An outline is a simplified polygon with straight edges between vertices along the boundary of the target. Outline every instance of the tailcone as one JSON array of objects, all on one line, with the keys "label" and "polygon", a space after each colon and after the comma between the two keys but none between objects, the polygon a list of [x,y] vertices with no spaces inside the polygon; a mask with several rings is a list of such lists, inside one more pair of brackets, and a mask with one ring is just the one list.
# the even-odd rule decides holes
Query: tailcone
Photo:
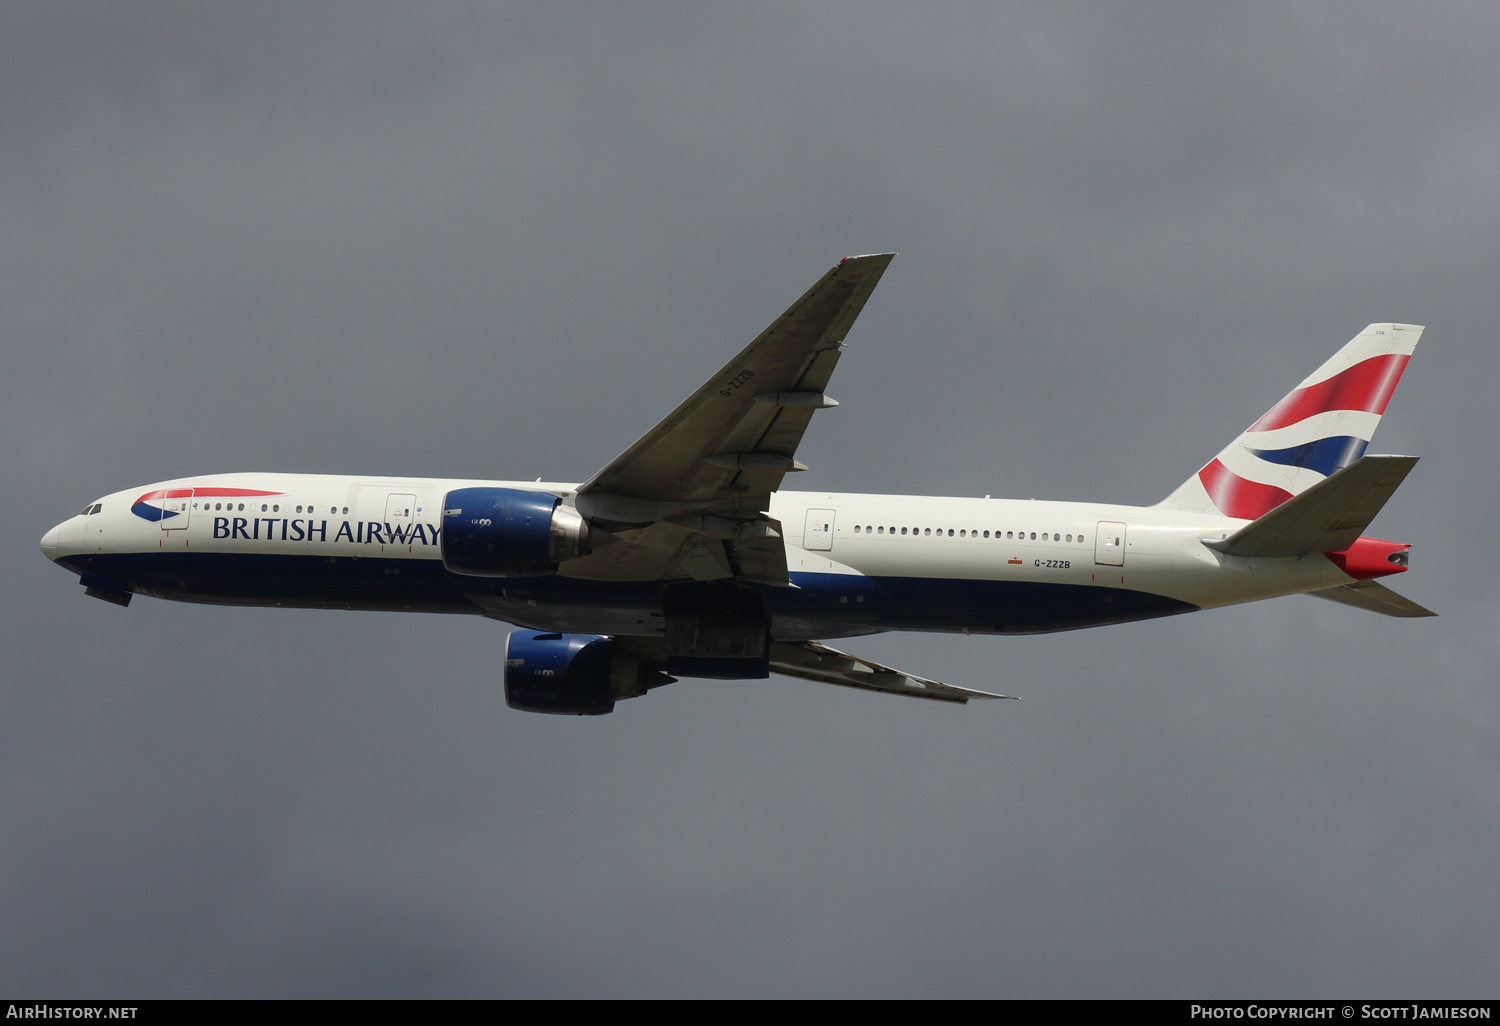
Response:
[{"label": "tailcone", "polygon": [[1361,537],[1349,548],[1340,552],[1324,553],[1342,572],[1357,580],[1367,580],[1402,573],[1409,569],[1409,543],[1398,543],[1365,537]]}]

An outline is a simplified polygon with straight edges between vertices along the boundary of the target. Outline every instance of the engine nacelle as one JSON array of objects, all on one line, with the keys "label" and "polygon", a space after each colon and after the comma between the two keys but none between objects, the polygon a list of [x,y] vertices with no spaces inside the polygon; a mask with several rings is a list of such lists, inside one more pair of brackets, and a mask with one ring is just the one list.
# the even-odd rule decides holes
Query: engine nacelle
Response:
[{"label": "engine nacelle", "polygon": [[442,535],[442,554],[445,567],[456,574],[490,577],[533,576],[552,573],[562,561],[589,554],[589,526],[573,507],[561,505],[559,497],[546,493],[503,488],[474,487],[451,491],[445,496]]},{"label": "engine nacelle", "polygon": [[507,705],[525,711],[570,715],[602,715],[612,711],[616,701],[645,694],[649,688],[669,683],[674,679],[646,665],[632,653],[621,651],[615,639],[605,635],[544,633],[519,630],[508,635],[506,650],[505,683]]}]

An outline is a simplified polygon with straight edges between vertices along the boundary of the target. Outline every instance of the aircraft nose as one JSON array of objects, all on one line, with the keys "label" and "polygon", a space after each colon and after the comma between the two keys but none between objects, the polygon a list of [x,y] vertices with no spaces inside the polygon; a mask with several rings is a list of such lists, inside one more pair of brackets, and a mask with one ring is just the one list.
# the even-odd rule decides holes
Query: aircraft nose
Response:
[{"label": "aircraft nose", "polygon": [[56,561],[59,551],[60,524],[48,531],[42,538],[40,544],[42,553],[50,560]]}]

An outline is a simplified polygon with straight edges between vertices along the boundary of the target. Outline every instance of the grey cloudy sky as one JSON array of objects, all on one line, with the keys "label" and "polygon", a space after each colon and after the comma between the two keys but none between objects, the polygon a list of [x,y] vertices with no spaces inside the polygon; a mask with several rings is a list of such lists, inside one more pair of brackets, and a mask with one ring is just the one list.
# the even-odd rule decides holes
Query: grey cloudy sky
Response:
[{"label": "grey cloudy sky", "polygon": [[[41,3],[0,7],[0,472],[26,504],[1,552],[0,992],[153,996],[1493,996],[1500,957],[1500,646],[1488,517],[1496,507],[1496,267],[1500,265],[1500,16],[1490,4],[377,4]],[[1036,638],[878,636],[848,647],[936,678],[1023,695],[1023,702],[940,708],[788,680],[682,683],[582,721],[508,711],[499,677],[504,626],[477,618],[219,609],[139,599],[127,610],[90,600],[35,547],[42,532],[100,493],[190,473],[247,470],[583,479],[651,426],[842,255],[901,251],[867,308],[803,451],[806,488],[1156,502],[1366,323],[1387,319],[1430,326],[1373,447],[1426,457],[1371,532],[1417,544],[1402,590],[1443,616],[1400,622],[1301,597],[1162,621]]]}]

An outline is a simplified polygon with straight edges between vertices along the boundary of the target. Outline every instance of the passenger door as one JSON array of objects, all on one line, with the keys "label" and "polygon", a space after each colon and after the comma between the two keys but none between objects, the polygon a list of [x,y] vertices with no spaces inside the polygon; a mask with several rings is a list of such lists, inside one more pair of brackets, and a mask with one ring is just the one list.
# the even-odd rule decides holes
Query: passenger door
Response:
[{"label": "passenger door", "polygon": [[163,515],[159,523],[160,528],[165,531],[184,530],[189,527],[194,490],[188,487],[187,489],[171,489],[166,491],[162,504]]},{"label": "passenger door", "polygon": [[1123,566],[1126,541],[1126,524],[1116,522],[1098,522],[1096,530],[1096,542],[1095,559],[1097,565]]},{"label": "passenger door", "polygon": [[807,511],[805,523],[803,548],[810,551],[828,551],[832,549],[835,515],[835,511],[830,509],[812,509]]},{"label": "passenger door", "polygon": [[387,500],[384,520],[387,536],[393,540],[399,537],[402,544],[410,548],[412,529],[416,522],[417,510],[417,498],[415,494],[389,494]]}]

